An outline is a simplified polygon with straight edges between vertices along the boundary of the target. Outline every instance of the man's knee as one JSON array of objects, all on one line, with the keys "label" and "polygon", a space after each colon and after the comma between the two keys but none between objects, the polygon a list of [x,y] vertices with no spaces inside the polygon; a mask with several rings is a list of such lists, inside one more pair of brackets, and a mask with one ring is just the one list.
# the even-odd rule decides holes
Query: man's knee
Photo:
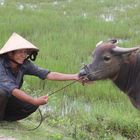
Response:
[{"label": "man's knee", "polygon": [[8,92],[2,89],[0,89],[0,98],[7,98],[8,96]]},{"label": "man's knee", "polygon": [[30,114],[34,112],[38,109],[38,106],[33,105],[29,104],[31,105],[26,106],[24,109],[25,112]]},{"label": "man's knee", "polygon": [[3,120],[5,112],[5,110],[7,103],[8,99],[7,92],[4,90],[0,89],[0,121]]},{"label": "man's knee", "polygon": [[1,89],[0,90],[0,107],[4,105],[2,104],[6,104],[8,100],[8,94],[5,90]]}]

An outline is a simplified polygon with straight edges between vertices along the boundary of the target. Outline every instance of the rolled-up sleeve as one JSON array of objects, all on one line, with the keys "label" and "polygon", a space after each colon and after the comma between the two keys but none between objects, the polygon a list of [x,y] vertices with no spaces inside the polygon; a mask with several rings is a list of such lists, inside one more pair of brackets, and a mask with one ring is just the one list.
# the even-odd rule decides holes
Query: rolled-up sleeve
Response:
[{"label": "rolled-up sleeve", "polygon": [[27,61],[26,67],[26,71],[25,74],[29,75],[33,75],[38,77],[43,80],[46,79],[47,75],[51,72],[47,69],[45,69],[41,68],[30,61]]}]

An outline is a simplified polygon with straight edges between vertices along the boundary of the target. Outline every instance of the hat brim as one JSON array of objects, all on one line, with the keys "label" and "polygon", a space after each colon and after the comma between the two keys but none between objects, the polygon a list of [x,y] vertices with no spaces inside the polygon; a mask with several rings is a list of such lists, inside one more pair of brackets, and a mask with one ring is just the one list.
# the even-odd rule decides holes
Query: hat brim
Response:
[{"label": "hat brim", "polygon": [[16,33],[13,33],[5,44],[1,49],[0,51],[0,55],[13,51],[18,50],[24,49],[28,49],[30,52],[34,52],[34,51],[38,52],[39,50],[37,47],[30,42],[28,41],[24,38]]}]

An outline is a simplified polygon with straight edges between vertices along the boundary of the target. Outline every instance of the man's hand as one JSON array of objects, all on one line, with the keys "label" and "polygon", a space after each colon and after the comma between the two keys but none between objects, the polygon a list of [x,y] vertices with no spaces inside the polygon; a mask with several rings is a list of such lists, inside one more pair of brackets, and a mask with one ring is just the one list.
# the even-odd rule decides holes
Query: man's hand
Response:
[{"label": "man's hand", "polygon": [[35,100],[35,105],[39,105],[37,106],[42,105],[43,105],[47,103],[48,101],[48,96],[46,95],[44,96],[42,96],[36,99]]}]

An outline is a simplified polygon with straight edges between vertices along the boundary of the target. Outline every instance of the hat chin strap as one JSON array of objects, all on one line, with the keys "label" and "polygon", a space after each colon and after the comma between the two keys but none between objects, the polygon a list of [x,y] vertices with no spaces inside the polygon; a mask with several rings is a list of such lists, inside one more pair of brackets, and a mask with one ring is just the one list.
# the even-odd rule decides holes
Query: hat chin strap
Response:
[{"label": "hat chin strap", "polygon": [[35,61],[38,54],[38,52],[34,52],[30,54],[26,59],[26,60],[29,59],[33,61]]}]

